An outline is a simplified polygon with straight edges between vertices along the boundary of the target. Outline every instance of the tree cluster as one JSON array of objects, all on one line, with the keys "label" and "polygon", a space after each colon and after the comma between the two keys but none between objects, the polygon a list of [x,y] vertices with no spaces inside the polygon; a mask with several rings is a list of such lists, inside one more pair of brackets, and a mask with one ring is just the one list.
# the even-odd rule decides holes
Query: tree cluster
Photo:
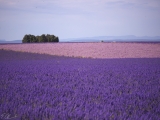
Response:
[{"label": "tree cluster", "polygon": [[26,34],[23,38],[22,43],[31,43],[44,42],[59,42],[59,38],[53,35],[46,34],[48,35],[43,34],[40,36],[36,36],[29,34],[27,36]]}]

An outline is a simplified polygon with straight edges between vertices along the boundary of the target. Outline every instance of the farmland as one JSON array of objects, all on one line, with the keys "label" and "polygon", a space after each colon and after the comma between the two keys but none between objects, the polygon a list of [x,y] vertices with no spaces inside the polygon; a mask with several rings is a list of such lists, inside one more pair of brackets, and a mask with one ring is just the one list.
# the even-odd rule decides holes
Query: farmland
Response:
[{"label": "farmland", "polygon": [[31,43],[27,44],[4,44],[0,45],[0,49],[10,50],[24,52],[36,53],[53,55],[64,56],[74,57],[91,58],[158,58],[156,57],[160,58],[160,43],[40,43],[36,44],[34,43]]},{"label": "farmland", "polygon": [[160,116],[160,44],[138,43],[96,43],[58,43],[50,44],[46,44],[12,44],[0,45],[0,111],[1,119],[6,119],[6,115],[10,115],[14,119],[30,120],[35,119],[43,119],[47,120],[58,119],[80,119],[84,120],[95,119],[99,120],[104,119],[112,120],[117,119],[123,120],[124,119],[151,119],[158,120]]}]

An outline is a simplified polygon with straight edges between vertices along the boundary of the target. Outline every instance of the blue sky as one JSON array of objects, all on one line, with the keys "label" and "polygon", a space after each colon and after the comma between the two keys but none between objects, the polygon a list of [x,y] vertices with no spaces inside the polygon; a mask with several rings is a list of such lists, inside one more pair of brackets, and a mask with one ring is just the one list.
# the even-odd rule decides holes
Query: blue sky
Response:
[{"label": "blue sky", "polygon": [[160,0],[0,0],[0,39],[11,40],[18,40],[22,39],[25,34],[41,35],[42,34],[53,34],[59,37],[59,39],[76,38],[82,37],[105,36],[135,35],[138,36],[160,36]]}]

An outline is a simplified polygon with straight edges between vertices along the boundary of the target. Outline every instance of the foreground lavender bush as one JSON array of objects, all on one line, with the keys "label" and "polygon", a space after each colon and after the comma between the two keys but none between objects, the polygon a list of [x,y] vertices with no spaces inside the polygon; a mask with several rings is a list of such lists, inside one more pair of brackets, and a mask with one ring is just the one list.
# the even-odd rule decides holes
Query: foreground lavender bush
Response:
[{"label": "foreground lavender bush", "polygon": [[0,111],[1,119],[6,119],[5,114],[12,116],[12,119],[25,119],[29,120],[38,119],[42,120],[63,119],[95,119],[99,120],[104,119],[115,119],[119,120],[126,119],[149,119],[158,120],[160,117],[160,58],[122,59],[91,59],[63,57],[25,53],[16,52],[0,50]]}]

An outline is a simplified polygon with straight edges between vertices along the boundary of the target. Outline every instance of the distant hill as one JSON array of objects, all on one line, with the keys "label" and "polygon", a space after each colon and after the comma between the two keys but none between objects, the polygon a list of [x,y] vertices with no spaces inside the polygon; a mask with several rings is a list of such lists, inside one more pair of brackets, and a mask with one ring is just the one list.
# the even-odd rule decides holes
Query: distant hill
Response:
[{"label": "distant hill", "polygon": [[[102,36],[88,37],[76,38],[60,39],[59,42],[102,42],[100,41],[109,42],[160,42],[160,36],[153,36],[155,37],[147,36],[140,36],[140,37],[132,35],[127,35],[125,36]],[[8,41],[1,39],[0,42],[0,44],[7,43],[22,43],[22,40],[18,40]]]},{"label": "distant hill", "polygon": [[22,43],[22,40],[14,40],[12,41],[0,40],[0,44],[7,43]]},{"label": "distant hill", "polygon": [[138,42],[142,41],[140,42],[152,42],[157,41],[155,42],[160,42],[160,36],[151,37],[149,36],[143,36],[139,37],[132,35],[129,35],[125,36],[100,36],[90,37],[78,38],[62,39],[61,42],[65,41],[68,42],[99,42],[103,40],[103,41],[110,42],[114,42],[112,41],[119,42],[128,42],[126,41],[131,42],[129,41],[133,42],[132,41]]}]

